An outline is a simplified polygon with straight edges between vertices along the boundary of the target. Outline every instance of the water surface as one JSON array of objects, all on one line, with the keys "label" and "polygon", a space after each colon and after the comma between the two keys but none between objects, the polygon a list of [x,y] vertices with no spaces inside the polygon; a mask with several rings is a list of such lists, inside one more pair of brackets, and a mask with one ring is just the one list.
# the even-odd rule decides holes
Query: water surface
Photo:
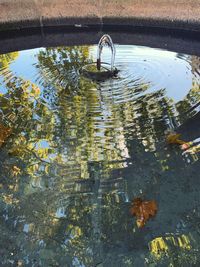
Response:
[{"label": "water surface", "polygon": [[[118,77],[102,82],[91,81],[81,76],[80,71],[81,67],[95,59],[97,46],[84,46],[35,49],[0,55],[0,182],[0,235],[0,256],[1,266],[74,266],[78,267],[111,266],[199,266],[200,228],[200,200],[199,147],[200,127],[199,123],[200,81],[200,58],[147,47],[116,45],[116,66],[120,71]],[[131,201],[137,197],[156,201],[158,205],[158,213],[153,219],[148,221],[144,228],[138,229],[135,220],[129,213]],[[166,140],[166,131],[173,131],[180,133],[183,140],[190,142],[191,147],[185,151],[179,145],[167,145]],[[105,49],[102,60],[110,62],[110,53]]]}]

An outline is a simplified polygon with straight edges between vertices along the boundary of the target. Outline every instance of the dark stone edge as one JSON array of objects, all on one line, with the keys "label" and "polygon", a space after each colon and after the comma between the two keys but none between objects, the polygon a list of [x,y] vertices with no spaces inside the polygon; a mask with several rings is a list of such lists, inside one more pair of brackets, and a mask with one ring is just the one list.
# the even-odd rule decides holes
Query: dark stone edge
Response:
[{"label": "dark stone edge", "polygon": [[155,31],[160,29],[164,30],[179,31],[192,31],[196,33],[200,33],[200,20],[183,20],[175,18],[175,19],[158,18],[138,17],[99,17],[94,15],[90,17],[59,17],[51,18],[39,17],[35,19],[14,21],[4,22],[0,22],[0,34],[5,31],[20,30],[39,28],[41,29],[43,28],[66,27],[66,30],[72,30],[73,26],[75,28],[79,27],[79,31],[81,29],[87,31],[96,29],[100,31],[103,27],[104,28],[108,26],[114,30],[124,30],[126,27],[128,31],[135,28],[144,28]]},{"label": "dark stone edge", "polygon": [[111,34],[114,42],[121,44],[128,44],[143,45],[187,54],[200,55],[200,21],[190,21],[158,19],[146,18],[113,18],[105,17],[101,19],[94,16],[95,17],[81,18],[58,18],[46,19],[26,20],[19,22],[0,23],[0,53],[4,53],[40,47],[44,47],[64,45],[85,45],[96,44],[103,33]]}]

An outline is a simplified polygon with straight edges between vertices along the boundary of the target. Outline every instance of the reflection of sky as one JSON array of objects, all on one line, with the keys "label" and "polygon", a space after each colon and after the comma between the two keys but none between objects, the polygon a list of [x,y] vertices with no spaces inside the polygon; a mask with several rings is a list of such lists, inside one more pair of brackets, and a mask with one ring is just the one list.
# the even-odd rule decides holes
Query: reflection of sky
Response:
[{"label": "reflection of sky", "polygon": [[[37,57],[35,56],[39,51],[41,49],[29,49],[31,50],[27,50],[21,51],[19,52],[19,56],[15,59],[17,60],[12,61],[9,66],[10,71],[12,72],[14,76],[24,78],[22,79],[28,80],[37,84],[35,80],[37,75],[37,71],[34,65],[37,61]],[[7,91],[4,86],[1,86],[0,91],[0,93],[6,93]],[[5,79],[3,75],[1,75],[0,78],[0,83],[3,84]]]},{"label": "reflection of sky", "polygon": [[[126,68],[127,72],[124,77],[128,76],[130,78],[135,79],[139,78],[144,79],[148,82],[150,82],[152,86],[148,92],[149,92],[163,88],[167,88],[167,96],[174,99],[176,102],[182,100],[188,93],[192,86],[192,81],[193,75],[191,71],[190,59],[186,56],[182,58],[178,57],[177,53],[166,51],[159,49],[155,49],[146,47],[136,46],[132,46],[128,45],[124,46],[116,45],[116,57],[115,64],[116,66],[120,65],[121,68]],[[104,47],[102,54],[102,61],[110,63],[111,55],[110,49]],[[91,54],[95,60],[97,51],[96,46],[90,49]]]},{"label": "reflection of sky", "polygon": [[[168,97],[173,98],[176,102],[183,99],[191,88],[193,75],[191,71],[190,59],[186,56],[181,58],[177,56],[177,53],[145,47],[135,46],[128,46],[116,45],[116,64],[122,71],[122,76],[127,77],[131,80],[141,79],[146,82],[151,84],[148,93],[162,88],[166,88],[166,93]],[[14,75],[18,76],[37,84],[38,72],[34,65],[37,61],[37,54],[42,48],[29,50],[20,51],[17,59],[10,64],[10,69]],[[110,62],[110,51],[108,48],[104,48],[102,55],[102,61]],[[96,55],[97,46],[91,46],[90,52],[95,61]],[[6,93],[5,88],[1,87],[0,93]],[[3,81],[1,76],[0,83],[4,82]],[[123,77],[122,78],[122,84],[123,82]]]},{"label": "reflection of sky", "polygon": [[0,86],[1,84],[0,89],[0,94],[5,94],[7,91],[5,87],[3,85],[2,87],[3,81],[4,80],[2,76],[0,76]]},{"label": "reflection of sky", "polygon": [[29,81],[35,82],[35,79],[37,75],[37,71],[35,67],[34,66],[35,63],[37,63],[37,59],[36,54],[42,49],[33,49],[31,50],[20,51],[19,53],[19,57],[10,65],[10,69],[17,75],[15,76],[21,77],[26,80],[31,80]]},{"label": "reflection of sky", "polygon": [[[38,85],[41,90],[41,93],[43,88],[39,85],[37,81],[38,75],[38,71],[35,66],[35,65],[37,62],[37,56],[38,52],[45,48],[36,48],[38,49],[33,49],[21,51],[19,51],[19,56],[14,61],[10,62],[9,66],[9,70],[11,71],[13,75],[11,76],[15,77],[19,77],[25,80],[31,81],[33,83],[37,85]],[[5,87],[1,85],[3,85],[5,80],[6,80],[5,75],[0,75],[0,82],[1,86],[0,89],[0,93],[1,93],[5,94],[7,91]]]},{"label": "reflection of sky", "polygon": [[40,140],[39,144],[38,142],[36,148],[41,148],[39,147],[44,148],[49,148],[50,146],[49,147],[49,142],[48,141],[43,139],[44,140]]}]

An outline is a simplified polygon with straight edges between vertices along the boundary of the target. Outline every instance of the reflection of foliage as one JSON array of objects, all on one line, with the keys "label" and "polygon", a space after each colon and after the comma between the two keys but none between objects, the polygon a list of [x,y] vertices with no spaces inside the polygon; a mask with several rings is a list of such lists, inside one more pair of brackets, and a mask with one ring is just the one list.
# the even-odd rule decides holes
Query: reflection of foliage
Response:
[{"label": "reflection of foliage", "polygon": [[[192,108],[198,103],[200,103],[200,89],[199,85],[198,85],[194,83],[192,88],[189,92],[184,99],[176,104],[177,109],[180,115],[180,121],[183,122],[188,118],[195,114],[195,109],[193,110]],[[184,116],[182,115],[183,113],[184,115]]]},{"label": "reflection of foliage", "polygon": [[[23,232],[30,236],[30,240],[23,237],[18,249],[24,251],[24,239],[28,240],[25,244],[32,244],[32,248],[27,247],[31,264],[35,256],[33,252],[37,250],[43,261],[41,265],[53,266],[66,265],[66,253],[69,257],[67,264],[71,267],[73,262],[78,265],[94,266],[94,257],[98,263],[102,260],[102,252],[109,251],[116,244],[126,242],[125,232],[132,234],[132,220],[123,222],[127,212],[124,208],[124,199],[127,195],[127,191],[134,189],[130,194],[137,194],[142,187],[151,189],[152,179],[159,185],[159,172],[164,173],[170,170],[173,163],[173,153],[167,151],[168,155],[159,145],[163,138],[164,130],[182,118],[176,117],[175,113],[180,110],[180,114],[188,109],[197,99],[198,91],[192,89],[189,95],[182,101],[186,104],[179,103],[175,106],[172,100],[165,97],[165,90],[161,90],[140,96],[130,101],[118,103],[108,97],[109,92],[104,93],[99,90],[99,85],[83,78],[79,74],[80,67],[89,62],[89,47],[63,47],[59,48],[48,48],[39,52],[37,66],[40,76],[39,82],[42,88],[19,77],[13,77],[6,85],[8,93],[0,96],[1,122],[7,129],[12,129],[12,134],[4,134],[1,150],[2,155],[1,164],[0,187],[3,192],[1,201],[8,206],[20,208],[9,212],[16,217],[16,227],[19,231],[16,235]],[[124,170],[130,173],[129,185],[134,184],[129,189],[123,175]],[[133,267],[134,260],[127,257],[123,263]],[[127,160],[130,156],[136,165],[132,168],[128,167]],[[59,253],[53,253],[59,248]]]},{"label": "reflection of foliage", "polygon": [[192,245],[193,241],[191,237],[191,233],[187,235],[186,234],[178,235],[171,235],[164,237],[158,237],[153,240],[149,243],[149,247],[151,252],[151,256],[148,260],[148,264],[152,264],[155,266],[197,266],[199,265],[199,261],[196,255],[195,249],[192,248]]},{"label": "reflection of foliage", "polygon": [[12,129],[8,127],[6,127],[2,124],[0,124],[0,148],[2,145],[11,134],[12,133]]},{"label": "reflection of foliage", "polygon": [[[38,88],[34,84],[19,78],[15,78],[7,84],[8,93],[0,97],[1,113],[2,119],[7,126],[8,129],[12,129],[12,135],[9,134],[9,138],[7,141],[6,148],[8,152],[7,157],[4,158],[4,171],[10,164],[9,162],[19,163],[22,167],[24,164],[23,171],[33,177],[35,176],[35,168],[30,172],[32,166],[34,166],[39,161],[41,164],[49,152],[46,148],[41,148],[37,145],[43,135],[45,138],[50,139],[51,135],[51,129],[52,125],[51,122],[53,119],[47,107],[41,101],[38,94]],[[19,174],[21,167],[13,166],[10,175],[15,176]],[[5,177],[9,174],[3,171],[2,175]],[[17,177],[14,179],[18,181]],[[40,138],[38,135],[39,132]]]},{"label": "reflection of foliage", "polygon": [[[82,178],[88,178],[87,162],[89,157],[90,161],[98,160],[106,147],[99,147],[98,142],[100,129],[95,129],[96,117],[101,115],[102,112],[99,106],[100,97],[96,85],[87,80],[81,78],[79,72],[80,68],[85,64],[89,62],[88,57],[89,51],[88,47],[73,47],[71,48],[50,48],[39,53],[38,58],[39,62],[37,66],[44,78],[45,82],[44,86],[47,90],[45,90],[45,97],[49,98],[49,95],[53,93],[55,97],[53,104],[58,110],[57,122],[55,136],[59,136],[57,143],[60,149],[60,153],[64,154],[65,147],[67,146],[70,154],[66,155],[69,157],[76,155],[73,159],[80,168]],[[107,157],[107,161],[114,160],[119,158],[117,151],[113,150],[111,155],[108,147],[106,156],[104,153],[104,159]],[[110,139],[112,129],[105,132],[106,136]],[[78,143],[81,136],[82,144]],[[51,86],[51,92],[48,90]],[[86,157],[86,161],[82,159]]]},{"label": "reflection of foliage", "polygon": [[10,52],[12,53],[2,54],[0,56],[0,69],[7,68],[9,67],[9,64],[17,58],[19,54],[19,52]]},{"label": "reflection of foliage", "polygon": [[70,47],[68,48],[62,47],[56,49],[54,48],[48,48],[39,52],[38,57],[38,63],[36,66],[39,70],[44,80],[43,84],[47,91],[45,90],[46,94],[51,93],[48,90],[54,89],[51,87],[55,87],[57,91],[56,93],[64,89],[72,93],[82,87],[81,81],[79,78],[79,71],[81,67],[85,64],[89,62],[88,58],[89,52],[88,47]]},{"label": "reflection of foliage", "polygon": [[156,238],[150,242],[150,250],[153,255],[157,258],[159,259],[161,257],[162,253],[169,253],[170,247],[170,245],[179,247],[184,250],[191,250],[191,246],[189,237],[183,234],[184,235],[178,236],[168,236],[164,238],[160,237]]}]

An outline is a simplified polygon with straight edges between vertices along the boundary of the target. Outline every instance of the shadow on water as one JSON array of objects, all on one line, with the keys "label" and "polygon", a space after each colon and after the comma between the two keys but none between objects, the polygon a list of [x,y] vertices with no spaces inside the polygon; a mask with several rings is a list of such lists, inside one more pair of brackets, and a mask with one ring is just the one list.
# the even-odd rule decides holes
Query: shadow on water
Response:
[{"label": "shadow on water", "polygon": [[[94,82],[79,75],[81,67],[93,61],[96,48],[92,46],[77,46],[40,49],[0,55],[0,82],[1,86],[0,105],[0,191],[0,227],[1,231],[0,256],[2,266],[169,266],[187,266],[188,263],[196,266],[200,265],[199,251],[199,187],[199,152],[188,153],[186,157],[180,147],[167,145],[165,133],[166,129],[176,129],[187,142],[200,137],[199,110],[200,93],[199,88],[199,58],[160,50],[129,46],[117,46],[116,65],[120,70],[119,77],[101,82]],[[129,215],[130,201],[137,196],[156,200],[159,208],[156,217],[148,222],[144,228],[138,230],[134,218]]]}]

